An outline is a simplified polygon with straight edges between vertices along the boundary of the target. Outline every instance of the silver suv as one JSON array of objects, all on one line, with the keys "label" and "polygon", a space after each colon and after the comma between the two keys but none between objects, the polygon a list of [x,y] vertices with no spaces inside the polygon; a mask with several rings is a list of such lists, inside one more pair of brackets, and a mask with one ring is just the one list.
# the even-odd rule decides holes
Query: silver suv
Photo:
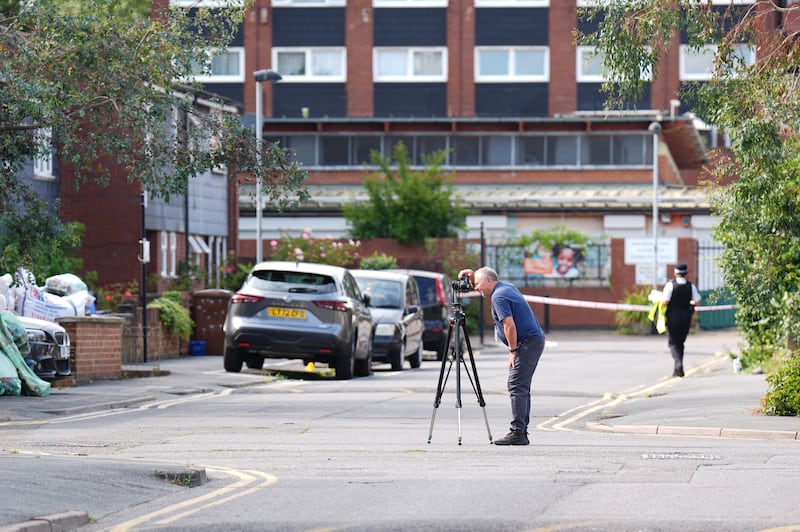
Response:
[{"label": "silver suv", "polygon": [[368,298],[364,297],[349,270],[341,267],[311,263],[267,261],[254,266],[241,288],[230,300],[227,316],[223,329],[225,336],[224,369],[229,372],[241,372],[243,363],[252,369],[261,369],[266,358],[287,358],[326,363],[335,369],[336,379],[345,379],[369,375],[372,355],[372,318],[368,305]]}]

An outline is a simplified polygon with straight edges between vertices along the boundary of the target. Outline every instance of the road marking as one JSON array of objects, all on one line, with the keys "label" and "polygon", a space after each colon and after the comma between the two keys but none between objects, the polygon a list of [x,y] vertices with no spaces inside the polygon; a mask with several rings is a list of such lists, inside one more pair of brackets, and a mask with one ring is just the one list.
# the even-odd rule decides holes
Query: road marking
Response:
[{"label": "road marking", "polygon": [[[608,392],[601,398],[572,408],[537,425],[537,429],[545,431],[573,431],[568,426],[593,413],[607,407],[616,406],[633,397],[649,394],[670,384],[680,381],[682,379],[675,377],[664,378],[658,382],[649,386],[637,385],[619,394]],[[717,352],[711,359],[687,371],[687,376],[700,372],[718,363],[727,356],[723,353]]]},{"label": "road marking", "polygon": [[47,420],[12,421],[4,422],[0,422],[0,428],[5,427],[16,427],[40,425],[52,425],[61,424],[113,416],[151,409],[166,409],[177,405],[199,400],[225,396],[233,393],[234,389],[226,389],[220,391],[204,393],[178,399],[172,399],[143,404],[135,408],[114,408],[107,410],[70,415]]},{"label": "road marking", "polygon": [[[223,504],[235,499],[255,492],[277,483],[278,477],[262,472],[253,470],[238,470],[210,465],[206,469],[217,471],[238,478],[236,482],[207,494],[180,502],[117,525],[110,530],[114,532],[126,532],[137,526],[168,514],[194,506],[197,507],[158,521],[157,524],[168,524],[186,517],[199,511]],[[258,480],[258,476],[264,479],[260,484],[244,489]]]}]

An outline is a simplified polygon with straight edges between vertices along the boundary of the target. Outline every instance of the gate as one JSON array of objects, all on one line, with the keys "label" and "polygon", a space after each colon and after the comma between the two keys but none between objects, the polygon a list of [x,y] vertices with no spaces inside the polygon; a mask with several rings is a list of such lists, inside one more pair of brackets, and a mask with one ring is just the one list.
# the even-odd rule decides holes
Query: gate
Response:
[{"label": "gate", "polygon": [[[698,242],[698,261],[697,284],[704,304],[722,305],[735,304],[735,300],[727,288],[718,264],[719,258],[722,254],[724,248],[715,241]],[[734,310],[720,310],[698,313],[699,326],[705,330],[709,330],[736,327]]]}]

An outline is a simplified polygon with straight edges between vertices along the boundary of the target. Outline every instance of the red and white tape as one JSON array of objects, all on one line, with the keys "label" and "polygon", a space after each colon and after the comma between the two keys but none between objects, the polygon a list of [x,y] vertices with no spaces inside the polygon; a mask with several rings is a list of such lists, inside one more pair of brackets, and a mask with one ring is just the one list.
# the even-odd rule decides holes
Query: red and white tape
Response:
[{"label": "red and white tape", "polygon": [[[643,311],[648,312],[652,309],[652,305],[641,305],[587,301],[539,296],[526,295],[525,298],[529,303],[540,303],[544,304],[586,308],[619,311],[627,310],[632,311]],[[696,311],[708,311],[731,310],[737,307],[734,305],[711,305],[694,307]],[[475,290],[471,292],[462,293],[460,297],[477,297],[481,294]]]}]

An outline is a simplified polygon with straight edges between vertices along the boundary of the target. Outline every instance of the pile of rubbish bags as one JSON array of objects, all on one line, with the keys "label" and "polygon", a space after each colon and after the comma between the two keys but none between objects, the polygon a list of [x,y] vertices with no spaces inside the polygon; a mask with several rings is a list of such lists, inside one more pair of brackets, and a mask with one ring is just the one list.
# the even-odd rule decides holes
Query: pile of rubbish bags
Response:
[{"label": "pile of rubbish bags", "polygon": [[95,299],[88,290],[87,286],[78,276],[69,273],[52,276],[47,278],[44,286],[38,286],[34,277],[31,273],[23,269],[19,269],[14,276],[8,273],[0,276],[0,310],[4,309],[14,311],[17,315],[55,322],[57,317],[68,316],[82,316],[87,314],[87,310],[93,309]]},{"label": "pile of rubbish bags", "polygon": [[34,276],[24,269],[19,269],[14,276],[8,273],[0,276],[0,396],[5,395],[18,396],[23,395],[46,396],[50,393],[51,385],[37,376],[25,361],[25,356],[29,354],[28,334],[17,316],[22,316],[55,322],[57,318],[64,316],[84,316],[94,307],[94,298],[89,292],[86,284],[78,277],[73,274],[63,274],[47,278],[43,287],[37,286]]},{"label": "pile of rubbish bags", "polygon": [[43,397],[49,395],[51,387],[50,383],[39,378],[25,362],[24,357],[29,351],[28,334],[15,313],[3,309],[0,313],[0,396],[5,395],[15,396],[28,395]]}]

